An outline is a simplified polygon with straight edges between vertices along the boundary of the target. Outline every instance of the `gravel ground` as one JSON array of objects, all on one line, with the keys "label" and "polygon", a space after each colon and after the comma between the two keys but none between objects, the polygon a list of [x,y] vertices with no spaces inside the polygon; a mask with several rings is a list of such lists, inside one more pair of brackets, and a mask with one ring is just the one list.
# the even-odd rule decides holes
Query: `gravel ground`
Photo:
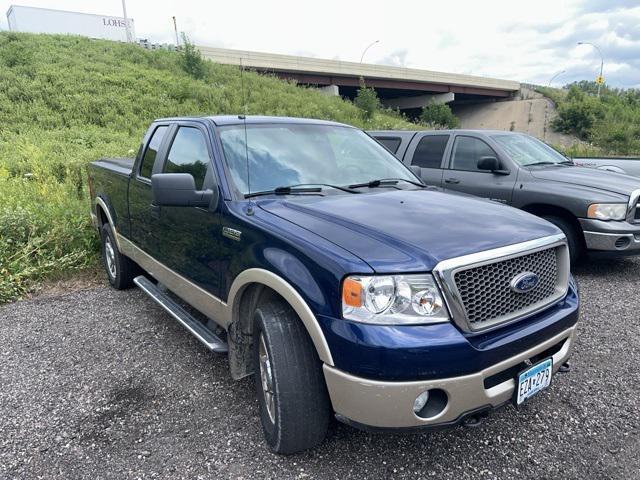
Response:
[{"label": "gravel ground", "polygon": [[550,389],[518,411],[509,406],[491,415],[480,428],[461,428],[419,435],[373,435],[337,424],[326,442],[314,451],[287,457],[272,455],[263,444],[252,381],[233,382],[227,372],[226,357],[210,354],[180,326],[136,290],[118,292],[102,285],[55,296],[44,296],[0,307],[0,478],[336,478],[453,478],[568,478],[627,479],[640,478],[640,395],[639,260],[600,261],[583,266],[577,271],[583,302],[578,342],[572,358],[572,373],[556,376]]}]

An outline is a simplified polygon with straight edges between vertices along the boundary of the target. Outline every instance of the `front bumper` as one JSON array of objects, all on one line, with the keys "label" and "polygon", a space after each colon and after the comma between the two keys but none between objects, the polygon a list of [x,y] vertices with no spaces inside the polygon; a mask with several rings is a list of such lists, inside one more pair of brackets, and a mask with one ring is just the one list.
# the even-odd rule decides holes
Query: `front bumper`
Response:
[{"label": "front bumper", "polygon": [[[395,428],[406,429],[454,424],[470,413],[498,407],[511,400],[515,386],[515,373],[526,361],[540,357],[553,356],[554,374],[569,357],[574,343],[575,325],[530,349],[473,374],[455,377],[420,381],[391,382],[361,378],[324,364],[324,373],[327,386],[334,410],[338,417],[354,425],[384,429]],[[421,392],[438,388],[446,393],[446,405],[437,413],[431,417],[423,418],[416,415],[413,410],[414,401]]]},{"label": "front bumper", "polygon": [[628,255],[640,254],[640,225],[633,224],[625,221],[604,221],[592,219],[579,219],[584,233],[585,243],[588,250],[604,252],[610,252]]}]

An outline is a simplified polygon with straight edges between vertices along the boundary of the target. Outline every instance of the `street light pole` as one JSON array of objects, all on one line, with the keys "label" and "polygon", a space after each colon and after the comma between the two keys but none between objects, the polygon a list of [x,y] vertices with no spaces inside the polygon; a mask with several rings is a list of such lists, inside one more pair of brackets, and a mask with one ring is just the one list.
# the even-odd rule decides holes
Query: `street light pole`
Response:
[{"label": "street light pole", "polygon": [[125,0],[122,0],[123,15],[125,23],[125,28],[126,32],[127,42],[130,43],[132,42],[132,37],[129,26],[129,21],[127,15],[126,7],[126,3]]},{"label": "street light pole", "polygon": [[369,48],[378,43],[379,43],[379,40],[376,40],[367,46],[362,53],[360,63],[362,63],[365,55]]},{"label": "street light pole", "polygon": [[[599,53],[601,58],[600,73],[599,77],[602,78],[603,74],[603,64],[604,62],[602,53],[599,47],[596,45],[592,43],[588,42],[578,42],[578,45],[589,45],[595,48],[598,52]],[[599,82],[598,83],[597,96],[599,99],[600,95],[601,87],[601,83]]]},{"label": "street light pole", "polygon": [[566,70],[562,70],[554,74],[551,78],[548,83],[548,87],[550,87],[554,79],[559,76],[566,72]]}]

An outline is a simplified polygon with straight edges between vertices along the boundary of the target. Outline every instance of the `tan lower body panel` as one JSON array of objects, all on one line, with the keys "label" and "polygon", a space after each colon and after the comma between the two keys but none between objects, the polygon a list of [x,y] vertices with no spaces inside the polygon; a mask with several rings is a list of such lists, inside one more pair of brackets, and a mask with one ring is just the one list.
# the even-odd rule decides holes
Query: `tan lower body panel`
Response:
[{"label": "tan lower body panel", "polygon": [[[386,428],[407,428],[450,423],[455,421],[464,413],[486,406],[496,407],[511,400],[515,386],[515,379],[510,379],[488,389],[483,386],[485,379],[536,355],[566,339],[561,349],[553,355],[554,374],[568,358],[574,344],[575,326],[534,347],[477,373],[465,376],[425,381],[399,382],[389,382],[370,380],[357,377],[326,365],[323,368],[328,389],[335,412],[351,420],[367,426]],[[413,411],[413,405],[416,398],[421,392],[438,387],[447,393],[448,399],[446,407],[436,416],[426,419],[416,416]]]}]

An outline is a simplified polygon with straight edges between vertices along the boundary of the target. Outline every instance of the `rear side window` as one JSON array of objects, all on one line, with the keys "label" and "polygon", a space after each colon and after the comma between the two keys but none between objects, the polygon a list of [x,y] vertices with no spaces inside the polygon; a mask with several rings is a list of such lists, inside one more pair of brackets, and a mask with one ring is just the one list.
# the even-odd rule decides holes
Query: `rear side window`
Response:
[{"label": "rear side window", "polygon": [[180,127],[173,141],[167,157],[163,172],[166,173],[189,173],[194,177],[197,189],[202,189],[207,170],[209,163],[209,156],[205,139],[203,134],[199,129],[191,127]]},{"label": "rear side window", "polygon": [[492,148],[483,141],[477,138],[464,136],[458,136],[455,141],[453,152],[451,168],[455,170],[478,171],[477,164],[482,157],[489,156],[498,157]]},{"label": "rear side window", "polygon": [[424,168],[441,168],[442,158],[449,139],[449,135],[425,135],[419,142],[413,156],[412,165],[418,166]]},{"label": "rear side window", "polygon": [[153,133],[148,146],[141,163],[139,176],[147,178],[150,178],[151,176],[156,157],[165,135],[168,128],[167,126],[159,126]]},{"label": "rear side window", "polygon": [[384,146],[392,153],[396,153],[401,143],[401,139],[397,137],[376,137],[376,140]]}]

